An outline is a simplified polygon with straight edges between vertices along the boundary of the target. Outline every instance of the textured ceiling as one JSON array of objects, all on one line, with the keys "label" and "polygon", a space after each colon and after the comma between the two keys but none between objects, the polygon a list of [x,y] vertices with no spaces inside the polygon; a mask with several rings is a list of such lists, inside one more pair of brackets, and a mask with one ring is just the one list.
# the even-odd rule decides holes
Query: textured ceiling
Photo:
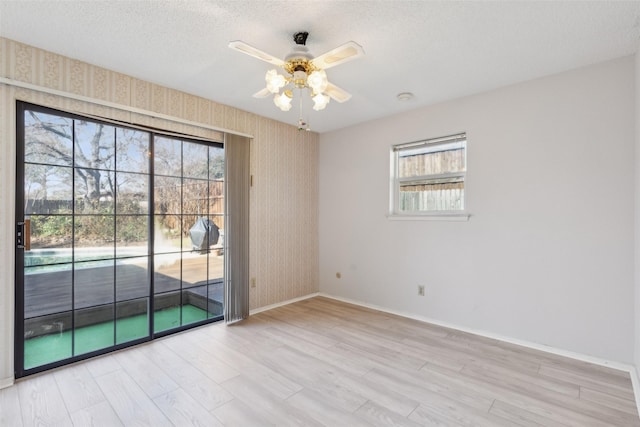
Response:
[{"label": "textured ceiling", "polygon": [[[353,94],[352,100],[342,104],[332,101],[323,112],[308,111],[307,116],[314,131],[325,132],[423,106],[634,53],[639,45],[640,29],[640,1],[590,2],[571,1],[501,2],[354,1],[221,1],[207,0],[101,1],[10,1],[0,0],[0,36],[5,37],[200,96],[277,120],[295,124],[298,117],[297,105],[286,113],[276,108],[270,98],[257,99],[250,96],[264,87],[264,73],[271,68],[268,64],[227,48],[228,41],[240,40],[283,59],[293,45],[292,34],[303,29],[310,33],[306,46],[317,56],[351,39],[363,46],[366,56],[328,70],[328,80]],[[414,93],[415,98],[407,102],[396,101],[396,94],[406,91]]]}]

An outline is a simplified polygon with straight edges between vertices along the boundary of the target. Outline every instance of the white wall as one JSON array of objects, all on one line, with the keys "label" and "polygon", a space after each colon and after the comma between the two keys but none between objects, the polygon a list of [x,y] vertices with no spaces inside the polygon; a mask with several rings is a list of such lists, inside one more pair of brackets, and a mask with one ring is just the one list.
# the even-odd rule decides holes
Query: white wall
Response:
[{"label": "white wall", "polygon": [[634,214],[635,224],[635,252],[634,256],[635,266],[635,325],[634,336],[635,340],[634,359],[636,370],[640,369],[640,51],[635,54],[635,98],[636,102],[635,109],[635,123],[636,127],[635,144],[635,210]]},{"label": "white wall", "polygon": [[[634,57],[627,57],[321,135],[320,140],[320,290],[325,293],[468,328],[625,363],[634,361],[634,77]],[[388,204],[389,148],[393,144],[446,135],[466,130],[468,139],[467,205],[472,216],[469,222],[391,221],[386,218]],[[417,297],[417,285],[426,285],[426,297]]]}]

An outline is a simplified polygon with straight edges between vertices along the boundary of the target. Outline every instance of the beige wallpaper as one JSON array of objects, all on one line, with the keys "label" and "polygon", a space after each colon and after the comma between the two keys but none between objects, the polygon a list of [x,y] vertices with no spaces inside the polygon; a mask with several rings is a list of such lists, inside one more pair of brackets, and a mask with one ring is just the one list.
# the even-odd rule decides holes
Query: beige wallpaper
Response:
[{"label": "beige wallpaper", "polygon": [[[201,124],[253,135],[251,150],[251,169],[254,181],[250,196],[250,276],[256,278],[256,287],[250,290],[251,310],[317,292],[319,287],[318,222],[318,134],[311,132],[299,132],[296,127],[268,119],[196,96],[171,89],[0,37],[0,76],[11,79],[128,107],[132,107]],[[0,84],[0,322],[0,387],[11,381],[13,374],[14,256],[15,142],[15,99],[69,111],[100,116],[152,126],[199,136],[215,138],[219,133],[195,125],[183,124],[155,117],[151,114],[140,114],[31,90]]]}]

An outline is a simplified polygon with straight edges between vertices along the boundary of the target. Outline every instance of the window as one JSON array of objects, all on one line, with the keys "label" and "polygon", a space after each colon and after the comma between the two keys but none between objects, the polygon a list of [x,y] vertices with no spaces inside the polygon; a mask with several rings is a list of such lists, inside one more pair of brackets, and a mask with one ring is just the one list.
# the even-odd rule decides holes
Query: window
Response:
[{"label": "window", "polygon": [[409,143],[394,145],[391,152],[391,215],[453,214],[462,213],[465,209],[466,139],[466,133]]}]

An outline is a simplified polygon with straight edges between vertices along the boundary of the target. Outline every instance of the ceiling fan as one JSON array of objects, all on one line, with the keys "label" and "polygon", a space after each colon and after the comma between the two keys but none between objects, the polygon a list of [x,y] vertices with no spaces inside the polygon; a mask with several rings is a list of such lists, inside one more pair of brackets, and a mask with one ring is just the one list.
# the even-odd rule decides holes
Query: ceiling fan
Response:
[{"label": "ceiling fan", "polygon": [[274,102],[281,110],[286,111],[290,109],[293,96],[293,89],[308,89],[314,102],[313,110],[321,110],[325,108],[331,98],[341,103],[351,99],[351,94],[333,84],[328,82],[325,70],[365,55],[362,47],[353,41],[348,42],[317,57],[313,57],[306,46],[308,32],[297,32],[292,36],[295,43],[294,48],[283,60],[262,51],[241,41],[232,41],[228,44],[230,48],[264,61],[281,68],[285,71],[287,75],[280,75],[276,69],[269,70],[265,75],[266,87],[253,95],[257,98],[262,98],[274,93]]}]

